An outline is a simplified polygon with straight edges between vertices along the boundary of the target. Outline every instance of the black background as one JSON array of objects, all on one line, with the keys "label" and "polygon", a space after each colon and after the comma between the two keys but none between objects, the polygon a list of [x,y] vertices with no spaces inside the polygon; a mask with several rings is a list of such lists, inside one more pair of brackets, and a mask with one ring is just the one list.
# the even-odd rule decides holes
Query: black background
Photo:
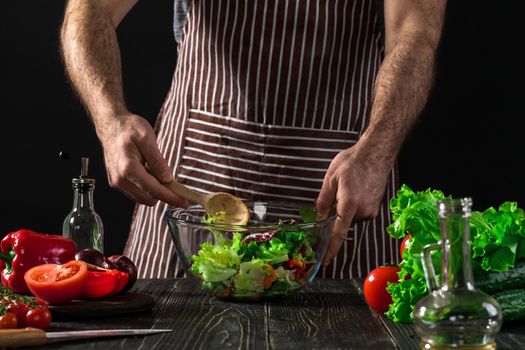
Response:
[{"label": "black background", "polygon": [[[449,0],[443,41],[438,60],[436,84],[426,109],[403,148],[400,157],[400,180],[416,190],[435,188],[455,196],[472,196],[476,211],[499,205],[505,200],[517,201],[521,207],[525,206],[524,163],[524,133],[520,122],[525,116],[523,106],[525,73],[523,56],[518,53],[524,41],[523,0],[503,1]],[[0,163],[0,237],[19,228],[28,228],[47,233],[60,233],[63,220],[72,206],[71,179],[80,173],[80,157],[90,156],[90,174],[96,179],[95,206],[105,225],[106,256],[122,252],[128,232],[133,205],[128,199],[108,186],[100,146],[88,117],[70,88],[65,76],[58,49],[59,28],[63,17],[64,1],[34,0],[30,1],[11,1],[3,4],[0,37],[1,106]],[[176,48],[172,32],[172,0],[140,1],[118,28],[122,54],[126,99],[131,110],[145,117],[153,124],[170,84],[176,60]],[[58,160],[59,151],[69,152],[70,160]]]}]

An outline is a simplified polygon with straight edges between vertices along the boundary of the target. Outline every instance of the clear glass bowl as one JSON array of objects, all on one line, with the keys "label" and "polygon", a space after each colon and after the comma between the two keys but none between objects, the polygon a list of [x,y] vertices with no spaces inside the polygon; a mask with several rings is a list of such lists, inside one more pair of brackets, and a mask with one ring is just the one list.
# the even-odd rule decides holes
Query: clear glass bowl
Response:
[{"label": "clear glass bowl", "polygon": [[286,296],[300,289],[311,282],[318,271],[327,247],[335,216],[331,214],[327,219],[316,221],[314,209],[298,203],[270,202],[255,201],[246,203],[250,211],[250,222],[246,225],[229,225],[205,222],[206,213],[200,205],[194,205],[187,208],[169,208],[165,214],[179,261],[188,276],[197,281],[201,288],[221,299],[250,300]]}]

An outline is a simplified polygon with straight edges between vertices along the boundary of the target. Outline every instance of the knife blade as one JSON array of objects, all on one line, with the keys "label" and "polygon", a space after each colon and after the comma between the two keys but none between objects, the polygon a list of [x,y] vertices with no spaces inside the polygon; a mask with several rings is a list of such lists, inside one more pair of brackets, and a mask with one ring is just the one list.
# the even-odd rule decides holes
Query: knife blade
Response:
[{"label": "knife blade", "polygon": [[66,331],[52,332],[46,332],[40,329],[28,327],[19,329],[8,329],[0,330],[0,347],[17,347],[43,345],[47,343],[53,343],[73,340],[98,338],[103,337],[124,336],[149,335],[167,332],[171,332],[171,329],[121,329],[99,330]]}]

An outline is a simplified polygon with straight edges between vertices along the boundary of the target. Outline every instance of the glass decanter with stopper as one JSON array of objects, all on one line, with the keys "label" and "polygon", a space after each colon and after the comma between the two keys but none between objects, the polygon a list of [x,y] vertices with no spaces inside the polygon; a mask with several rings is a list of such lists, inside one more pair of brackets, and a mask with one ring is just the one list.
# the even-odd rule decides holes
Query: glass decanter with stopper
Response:
[{"label": "glass decanter with stopper", "polygon": [[73,206],[71,210],[64,220],[63,225],[63,236],[74,240],[77,244],[77,250],[90,249],[96,249],[103,253],[104,230],[101,218],[95,211],[93,194],[95,186],[95,179],[88,177],[88,172],[89,158],[82,157],[81,177],[72,179],[72,186],[74,193]]},{"label": "glass decanter with stopper", "polygon": [[[430,293],[417,303],[414,310],[414,321],[416,330],[420,338],[420,349],[434,349],[487,350],[496,349],[495,337],[502,325],[502,316],[501,309],[496,300],[475,288],[471,263],[470,244],[470,221],[472,202],[471,198],[460,198],[443,200],[438,202],[438,214],[440,222],[441,241],[424,247],[421,256],[428,287]],[[434,250],[441,250],[441,277],[439,282],[435,272],[431,254]]]}]

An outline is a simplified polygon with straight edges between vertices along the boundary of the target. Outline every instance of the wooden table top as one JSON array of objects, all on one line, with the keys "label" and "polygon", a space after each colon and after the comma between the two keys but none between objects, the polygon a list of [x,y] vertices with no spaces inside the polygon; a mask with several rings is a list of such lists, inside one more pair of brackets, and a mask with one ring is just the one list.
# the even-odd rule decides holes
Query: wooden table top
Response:
[{"label": "wooden table top", "polygon": [[[353,280],[316,279],[312,286],[290,297],[271,301],[245,303],[221,301],[202,292],[189,279],[146,279],[138,281],[132,291],[153,296],[156,302],[151,312],[64,322],[54,322],[48,331],[57,331],[91,329],[137,328],[173,329],[172,332],[154,335],[97,339],[51,344],[39,347],[45,349],[205,349],[355,349],[418,349],[418,340],[412,325],[394,324],[384,316],[371,311],[362,297],[361,283]],[[504,326],[497,338],[498,349],[525,349],[525,323]]]}]

